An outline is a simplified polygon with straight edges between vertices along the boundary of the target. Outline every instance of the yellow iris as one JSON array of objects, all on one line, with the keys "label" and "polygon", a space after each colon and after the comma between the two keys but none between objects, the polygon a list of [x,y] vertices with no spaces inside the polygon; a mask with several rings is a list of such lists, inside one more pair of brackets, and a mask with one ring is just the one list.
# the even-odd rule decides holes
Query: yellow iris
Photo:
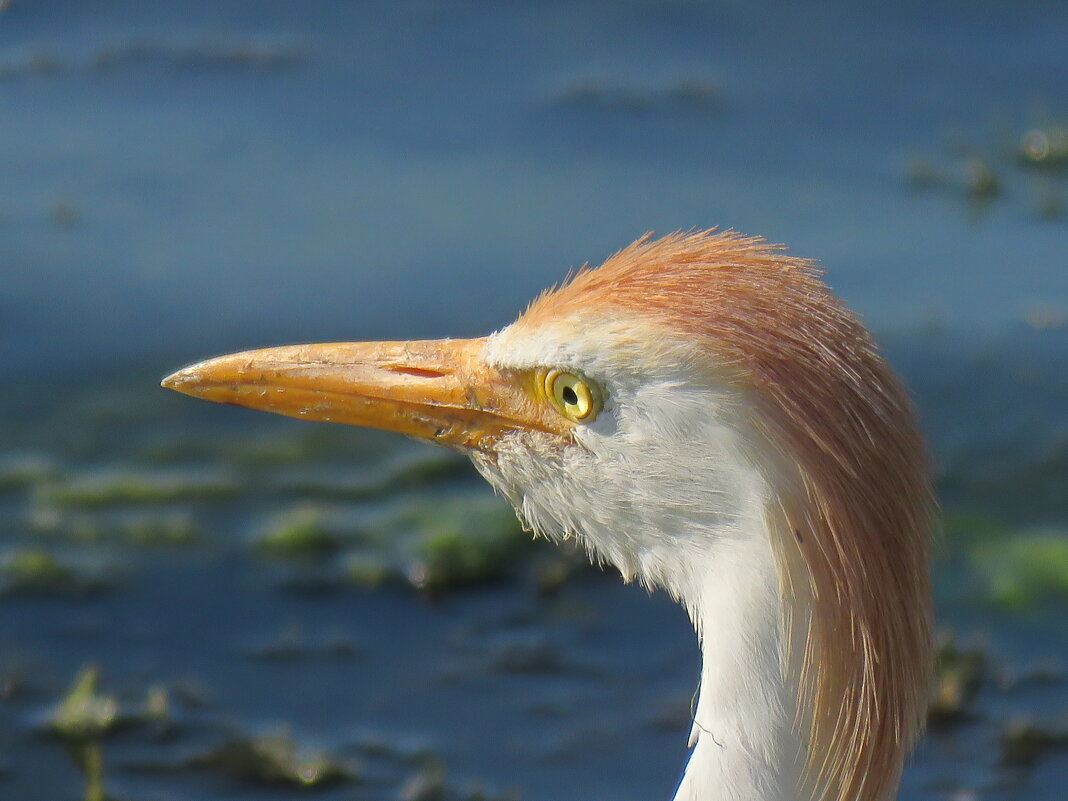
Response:
[{"label": "yellow iris", "polygon": [[594,386],[578,375],[562,370],[551,370],[546,375],[544,385],[546,395],[560,413],[573,422],[587,423],[595,419],[601,407],[599,395]]}]

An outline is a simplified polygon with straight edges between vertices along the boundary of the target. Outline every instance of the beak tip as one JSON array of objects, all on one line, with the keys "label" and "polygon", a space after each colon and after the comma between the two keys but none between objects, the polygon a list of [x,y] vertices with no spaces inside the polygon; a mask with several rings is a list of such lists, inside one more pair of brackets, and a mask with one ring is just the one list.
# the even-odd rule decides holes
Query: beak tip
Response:
[{"label": "beak tip", "polygon": [[185,392],[187,386],[193,378],[190,374],[188,368],[175,372],[163,378],[160,384],[161,387],[181,392]]}]

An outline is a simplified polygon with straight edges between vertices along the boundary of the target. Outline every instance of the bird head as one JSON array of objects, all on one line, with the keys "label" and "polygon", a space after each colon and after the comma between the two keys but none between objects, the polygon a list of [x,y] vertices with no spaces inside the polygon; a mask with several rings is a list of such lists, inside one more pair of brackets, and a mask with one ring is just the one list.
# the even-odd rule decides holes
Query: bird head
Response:
[{"label": "bird head", "polygon": [[575,538],[597,559],[617,566],[625,578],[664,588],[687,604],[697,624],[704,568],[751,537],[765,537],[774,556],[782,605],[783,669],[797,686],[796,722],[806,745],[806,786],[828,798],[873,800],[890,796],[925,713],[930,651],[926,533],[931,505],[924,459],[909,402],[860,323],[825,287],[815,266],[757,238],[707,231],[642,239],[535,300],[512,325],[479,339],[291,346],[232,354],[191,366],[165,379],[164,386],[196,396],[313,420],[324,420],[393,430],[463,451],[531,529],[552,539]]}]

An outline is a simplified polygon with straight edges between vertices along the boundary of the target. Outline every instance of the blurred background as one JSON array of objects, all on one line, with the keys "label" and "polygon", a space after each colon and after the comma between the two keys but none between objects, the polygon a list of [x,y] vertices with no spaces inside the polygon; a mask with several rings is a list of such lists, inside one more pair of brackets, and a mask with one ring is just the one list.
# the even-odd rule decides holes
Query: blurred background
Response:
[{"label": "blurred background", "polygon": [[871,326],[916,397],[931,444],[945,521],[933,553],[942,659],[932,694],[930,734],[906,770],[902,799],[1062,799],[1068,772],[1068,4],[1054,0],[896,3],[589,0],[574,2],[209,2],[0,0],[0,736],[0,796],[23,799],[293,799],[632,799],[669,798],[682,763],[699,653],[682,610],[528,537],[461,458],[391,437],[214,407],[159,390],[158,379],[185,363],[228,350],[301,341],[481,335],[510,321],[532,295],[584,262],[597,263],[644,232],[720,226],[763,235],[826,264],[828,281]]}]

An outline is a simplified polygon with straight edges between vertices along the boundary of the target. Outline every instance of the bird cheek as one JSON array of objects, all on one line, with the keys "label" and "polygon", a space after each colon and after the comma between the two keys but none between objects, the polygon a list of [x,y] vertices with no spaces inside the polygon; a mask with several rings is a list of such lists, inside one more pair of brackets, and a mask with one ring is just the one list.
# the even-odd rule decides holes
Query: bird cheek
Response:
[{"label": "bird cheek", "polygon": [[619,421],[614,411],[606,407],[596,419],[590,423],[576,425],[572,432],[572,440],[575,445],[588,452],[603,458],[609,458],[615,449],[612,444],[618,441],[620,431]]}]

